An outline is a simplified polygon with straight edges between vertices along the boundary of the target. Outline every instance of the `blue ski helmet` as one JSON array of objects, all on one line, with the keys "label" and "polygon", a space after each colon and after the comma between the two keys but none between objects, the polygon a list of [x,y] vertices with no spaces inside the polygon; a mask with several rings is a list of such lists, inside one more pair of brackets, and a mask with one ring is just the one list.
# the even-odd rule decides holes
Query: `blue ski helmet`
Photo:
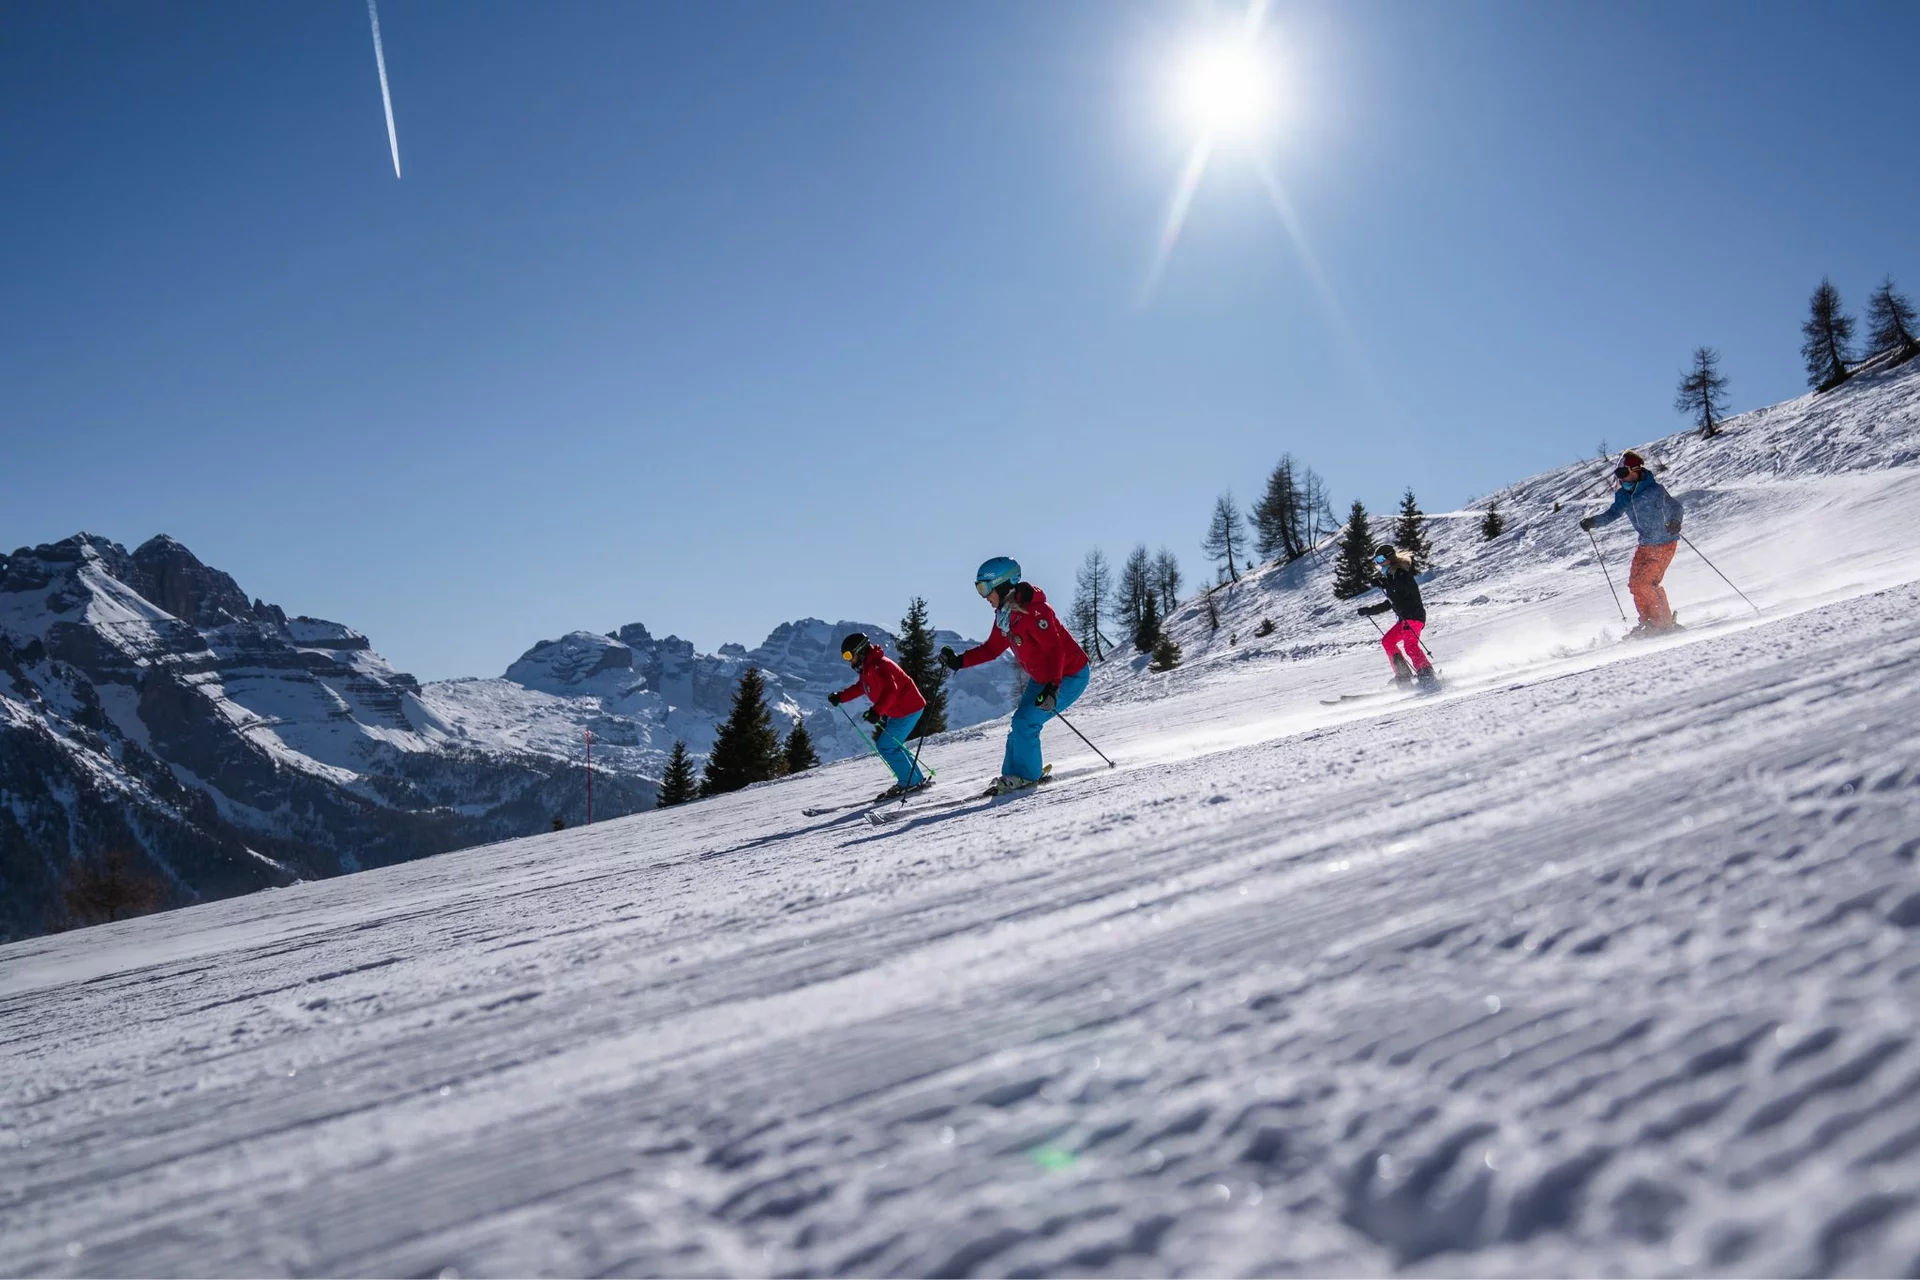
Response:
[{"label": "blue ski helmet", "polygon": [[980,566],[976,574],[976,590],[983,598],[996,589],[1020,582],[1020,566],[1013,558],[1001,556],[989,559]]}]

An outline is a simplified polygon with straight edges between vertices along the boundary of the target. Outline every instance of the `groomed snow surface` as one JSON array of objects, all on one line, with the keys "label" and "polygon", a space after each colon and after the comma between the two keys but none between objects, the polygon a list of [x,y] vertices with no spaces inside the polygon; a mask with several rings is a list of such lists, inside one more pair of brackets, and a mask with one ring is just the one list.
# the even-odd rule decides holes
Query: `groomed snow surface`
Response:
[{"label": "groomed snow surface", "polygon": [[[1765,608],[1756,616],[1683,549],[1672,581],[1685,635],[1628,646],[1597,567],[1557,548],[1574,509],[1515,537],[1535,549],[1428,586],[1448,693],[1428,700],[1321,701],[1377,686],[1386,668],[1361,619],[1328,613],[1319,644],[1281,631],[1268,649],[1189,637],[1192,663],[1170,677],[1107,674],[1072,719],[1121,763],[1108,771],[1061,726],[1046,730],[1058,781],[1024,797],[938,808],[996,772],[998,725],[934,742],[937,789],[889,824],[801,811],[879,790],[878,765],[858,759],[710,802],[0,948],[0,1270],[10,1274],[1672,1274],[1920,1273],[1920,560],[1920,475],[1908,462],[1801,483],[1694,495],[1688,533]],[[1304,619],[1326,593],[1276,580],[1244,591],[1299,592]],[[1626,535],[1604,541],[1621,584]]]}]

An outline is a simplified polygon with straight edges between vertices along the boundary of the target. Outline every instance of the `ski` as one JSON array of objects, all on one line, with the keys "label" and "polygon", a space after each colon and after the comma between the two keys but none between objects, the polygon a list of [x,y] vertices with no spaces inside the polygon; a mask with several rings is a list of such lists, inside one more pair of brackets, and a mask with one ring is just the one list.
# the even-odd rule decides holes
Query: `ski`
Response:
[{"label": "ski", "polygon": [[854,801],[840,804],[803,808],[800,813],[807,817],[820,817],[897,802],[925,791],[934,784],[930,779],[919,786],[904,792],[893,794],[884,793],[871,799]]},{"label": "ski", "polygon": [[1052,780],[1052,765],[1043,766],[1042,777],[1032,784],[1008,791],[1000,791],[996,786],[982,792],[976,792],[948,799],[918,804],[900,804],[883,808],[877,806],[865,815],[870,824],[881,825],[905,817],[931,812],[942,811],[975,804],[984,806],[999,798],[1009,798],[1030,793]]}]

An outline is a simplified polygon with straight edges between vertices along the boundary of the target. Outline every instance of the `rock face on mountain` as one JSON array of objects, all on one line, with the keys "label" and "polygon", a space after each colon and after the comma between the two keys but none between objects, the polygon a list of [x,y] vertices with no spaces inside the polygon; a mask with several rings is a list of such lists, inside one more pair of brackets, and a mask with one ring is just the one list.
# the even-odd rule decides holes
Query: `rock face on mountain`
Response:
[{"label": "rock face on mountain", "polygon": [[[58,922],[58,890],[78,859],[119,851],[175,905],[392,862],[543,829],[554,813],[571,811],[585,782],[576,763],[506,746],[473,749],[421,705],[417,681],[393,669],[352,629],[249,601],[231,577],[205,565],[173,539],[155,538],[131,553],[109,541],[84,534],[0,558],[0,937],[28,935]],[[612,777],[596,790],[596,809],[610,816],[649,805],[654,789],[642,779]]]},{"label": "rock face on mountain", "polygon": [[[164,535],[133,550],[86,533],[0,557],[0,941],[58,925],[60,888],[80,859],[121,852],[176,905],[380,865],[546,829],[555,815],[584,817],[584,733],[593,732],[594,817],[613,817],[649,806],[674,740],[705,756],[745,669],[761,667],[778,727],[804,717],[823,760],[865,752],[864,738],[824,699],[850,681],[837,641],[855,628],[894,646],[892,633],[873,624],[809,619],[778,626],[757,649],[730,644],[709,655],[673,635],[659,640],[637,622],[607,634],[579,631],[533,646],[499,678],[421,683],[391,667],[355,629],[250,599],[234,580]],[[1006,713],[1019,675],[1004,661],[960,673],[950,683],[950,724],[957,729]],[[953,632],[938,632],[936,643],[970,644]]]}]

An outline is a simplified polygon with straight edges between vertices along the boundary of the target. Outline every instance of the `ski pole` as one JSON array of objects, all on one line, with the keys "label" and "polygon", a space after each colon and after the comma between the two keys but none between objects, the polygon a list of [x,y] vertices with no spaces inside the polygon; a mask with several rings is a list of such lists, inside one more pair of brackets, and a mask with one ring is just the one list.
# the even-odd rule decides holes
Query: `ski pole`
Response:
[{"label": "ski pole", "polygon": [[1610,572],[1606,568],[1603,556],[1598,548],[1597,539],[1590,527],[1587,531],[1596,554],[1596,559],[1602,569],[1612,595],[1616,602],[1616,607],[1623,622],[1627,620],[1616,590],[1611,582]]},{"label": "ski pole", "polygon": [[1681,539],[1719,576],[1747,603],[1755,609],[1756,613],[1761,613],[1760,607],[1749,598],[1734,584],[1688,539],[1682,534]]},{"label": "ski pole", "polygon": [[[841,714],[873,754],[887,764],[886,757],[879,749],[875,740],[859,729],[857,724],[843,706],[839,706]],[[890,732],[882,724],[877,731],[884,734],[905,754],[906,747]],[[938,774],[930,765],[925,774],[930,778]],[[918,753],[917,748],[914,757],[915,768],[918,768]],[[888,764],[890,772],[892,766]]]},{"label": "ski pole", "polygon": [[1053,714],[1071,730],[1111,768],[1117,767],[1114,762],[1082,733],[1062,714],[1056,710]]}]

